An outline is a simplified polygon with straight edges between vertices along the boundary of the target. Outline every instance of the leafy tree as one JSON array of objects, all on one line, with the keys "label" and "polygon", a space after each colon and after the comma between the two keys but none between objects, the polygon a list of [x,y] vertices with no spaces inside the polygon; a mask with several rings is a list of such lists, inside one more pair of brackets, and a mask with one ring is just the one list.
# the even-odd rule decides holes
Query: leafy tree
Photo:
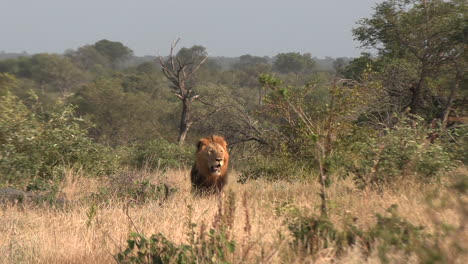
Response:
[{"label": "leafy tree", "polygon": [[207,58],[208,54],[205,47],[199,45],[195,45],[190,48],[183,47],[177,52],[176,56],[178,61],[183,65],[188,65],[184,68],[189,72],[199,65],[200,62],[205,60]]},{"label": "leafy tree", "polygon": [[304,72],[310,71],[315,66],[315,62],[312,58],[310,53],[301,54],[297,52],[291,52],[289,53],[281,53],[276,56],[276,59],[273,65],[274,69],[282,73],[293,73],[297,75]]},{"label": "leafy tree", "polygon": [[159,68],[156,62],[145,62],[140,64],[136,67],[136,71],[142,73],[144,73],[150,75],[157,72],[160,72],[160,66]]},{"label": "leafy tree", "polygon": [[322,189],[320,195],[322,199],[321,210],[322,216],[328,216],[326,188],[330,182],[330,165],[334,155],[337,141],[349,133],[353,115],[357,112],[360,107],[367,104],[364,90],[368,89],[367,85],[356,83],[351,84],[335,81],[328,89],[329,96],[319,104],[310,103],[314,92],[318,92],[318,85],[313,83],[303,86],[284,85],[282,81],[270,75],[261,75],[260,80],[261,84],[272,91],[266,101],[266,112],[277,119],[279,130],[277,142],[281,142],[277,148],[287,156],[293,154],[293,162],[298,162],[306,165],[309,169],[318,168],[320,182]]},{"label": "leafy tree", "polygon": [[104,39],[95,43],[93,46],[98,52],[106,57],[109,61],[114,69],[117,67],[119,62],[121,62],[126,59],[132,55],[133,55],[133,51],[129,48],[124,45],[120,42],[109,41],[109,40]]},{"label": "leafy tree", "polygon": [[63,97],[67,95],[83,81],[83,72],[78,69],[68,58],[52,54],[36,54],[31,59],[31,66],[30,71],[32,79],[36,81],[42,89],[48,90],[52,92],[60,92],[61,96]]},{"label": "leafy tree", "polygon": [[[375,11],[371,18],[367,18],[360,20],[357,27],[353,29],[354,36],[361,42],[363,47],[375,48],[384,56],[394,58],[404,58],[417,64],[418,70],[417,78],[411,83],[407,85],[412,94],[409,106],[412,113],[421,113],[431,105],[430,97],[431,93],[427,86],[428,79],[439,73],[444,66],[453,65],[457,68],[462,68],[463,61],[462,56],[466,46],[466,22],[467,6],[466,1],[454,0],[449,1],[435,0],[388,0],[376,6]],[[458,86],[453,84],[452,89],[457,90]]]},{"label": "leafy tree", "polygon": [[371,57],[373,56],[369,53],[363,52],[360,57],[355,58],[348,63],[343,71],[344,78],[358,80],[363,76],[361,75],[367,70],[371,69],[375,71],[379,71],[380,70],[378,61],[374,58]]},{"label": "leafy tree", "polygon": [[335,71],[336,75],[340,76],[341,75],[343,74],[348,63],[345,59],[346,58],[337,58],[337,59],[333,61],[333,68]]},{"label": "leafy tree", "polygon": [[263,65],[268,64],[268,59],[264,57],[253,56],[249,54],[247,54],[239,57],[239,61],[234,64],[233,67],[234,69],[239,70],[243,70],[248,69],[255,66],[259,65]]},{"label": "leafy tree", "polygon": [[85,76],[84,72],[74,65],[69,58],[54,54],[41,53],[30,57],[22,57],[10,60],[0,66],[3,72],[7,72],[15,75],[21,78],[29,79],[34,81],[42,92],[60,93],[61,96],[64,97],[74,90],[78,85],[85,81]]},{"label": "leafy tree", "polygon": [[18,72],[19,71],[18,66],[18,59],[7,59],[5,60],[1,60],[0,63],[0,72],[3,73],[12,73],[14,74]]},{"label": "leafy tree", "polygon": [[[171,106],[161,98],[156,101],[146,93],[142,92],[125,92],[122,80],[118,78],[110,79],[97,80],[81,88],[69,101],[77,106],[77,113],[96,125],[90,129],[90,135],[99,142],[113,146],[123,145],[140,141],[150,140],[160,133],[164,134],[164,130],[160,130],[159,124],[171,125],[161,119],[167,111],[173,110]],[[131,82],[126,84],[130,90]]]},{"label": "leafy tree", "polygon": [[73,62],[76,65],[83,70],[85,70],[97,73],[102,73],[99,68],[107,68],[111,66],[111,62],[108,57],[97,50],[94,45],[86,45],[79,48],[75,51],[71,51],[66,54]]}]

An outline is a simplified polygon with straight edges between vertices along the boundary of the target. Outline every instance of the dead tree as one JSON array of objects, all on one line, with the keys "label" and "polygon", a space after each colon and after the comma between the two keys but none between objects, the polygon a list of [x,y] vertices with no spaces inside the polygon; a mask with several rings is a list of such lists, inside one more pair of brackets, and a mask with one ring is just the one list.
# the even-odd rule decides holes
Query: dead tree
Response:
[{"label": "dead tree", "polygon": [[194,74],[206,60],[207,56],[202,57],[199,61],[193,60],[183,60],[176,55],[174,55],[174,50],[180,39],[176,39],[171,45],[170,53],[168,58],[165,62],[161,56],[159,58],[160,64],[162,68],[162,72],[171,83],[171,88],[176,96],[182,101],[182,109],[179,130],[178,143],[182,145],[183,144],[190,129],[194,121],[192,104],[194,100],[198,98],[198,95],[194,91],[192,85],[187,82],[192,78]]}]

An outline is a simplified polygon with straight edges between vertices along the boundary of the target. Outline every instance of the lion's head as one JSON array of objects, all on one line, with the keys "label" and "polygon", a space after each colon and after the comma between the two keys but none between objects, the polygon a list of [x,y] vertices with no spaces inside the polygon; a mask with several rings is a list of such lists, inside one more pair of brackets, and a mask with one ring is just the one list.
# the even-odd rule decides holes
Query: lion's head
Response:
[{"label": "lion's head", "polygon": [[229,160],[229,155],[227,149],[227,143],[223,137],[217,136],[211,136],[209,137],[203,138],[198,142],[197,147],[198,148],[196,157],[197,161],[197,166],[202,174],[217,177],[226,174]]}]

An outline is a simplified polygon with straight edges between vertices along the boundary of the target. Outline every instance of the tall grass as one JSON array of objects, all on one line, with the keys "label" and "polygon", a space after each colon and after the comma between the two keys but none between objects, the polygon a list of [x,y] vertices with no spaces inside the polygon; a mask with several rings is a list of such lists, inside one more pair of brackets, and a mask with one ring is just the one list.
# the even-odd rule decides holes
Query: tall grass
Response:
[{"label": "tall grass", "polygon": [[[154,184],[164,182],[179,189],[171,197],[163,202],[157,200],[135,203],[130,200],[115,199],[111,197],[105,202],[86,198],[108,184],[104,179],[94,180],[69,172],[61,188],[62,195],[72,202],[62,207],[46,205],[2,205],[0,212],[0,263],[115,263],[115,256],[125,249],[130,234],[135,232],[147,237],[160,233],[175,245],[190,244],[190,232],[196,236],[213,227],[220,216],[220,197],[195,197],[191,195],[187,169],[162,172],[140,172],[140,177]],[[316,255],[305,254],[291,246],[294,239],[288,229],[288,223],[297,218],[318,215],[320,210],[319,184],[314,181],[292,182],[253,180],[241,185],[233,179],[228,186],[226,194],[233,193],[237,198],[231,198],[233,211],[229,221],[229,238],[236,242],[236,250],[226,258],[233,263],[381,263],[378,251],[371,248],[367,252],[359,245],[348,247],[340,255],[333,246],[319,249]],[[358,227],[364,230],[376,225],[376,213],[384,214],[393,204],[397,204],[399,216],[418,226],[422,226],[430,234],[438,234],[442,225],[456,229],[466,220],[456,202],[463,197],[439,186],[418,184],[414,182],[405,182],[384,192],[357,189],[351,180],[333,182],[329,189],[330,220],[338,230],[342,230],[350,220]],[[436,242],[450,254],[455,262],[466,263],[466,256],[450,247],[453,243],[463,241],[466,250],[467,230],[461,230],[456,237],[448,236]],[[386,254],[390,263],[416,262],[420,260],[415,256],[408,256],[400,250],[395,249]],[[466,169],[460,169],[458,173],[467,175]],[[430,195],[432,203],[426,202]],[[223,201],[228,200],[227,194]]]}]

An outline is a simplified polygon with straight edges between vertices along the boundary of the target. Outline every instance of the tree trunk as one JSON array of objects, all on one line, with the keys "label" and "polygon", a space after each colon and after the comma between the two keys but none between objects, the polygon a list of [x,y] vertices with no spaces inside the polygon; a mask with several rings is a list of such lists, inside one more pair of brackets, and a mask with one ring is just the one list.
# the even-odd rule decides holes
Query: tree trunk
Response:
[{"label": "tree trunk", "polygon": [[179,145],[183,145],[184,143],[189,130],[192,124],[192,113],[191,102],[190,98],[186,98],[182,99],[182,106],[181,121],[180,123],[178,141]]},{"label": "tree trunk", "polygon": [[412,97],[410,105],[410,113],[413,114],[418,114],[422,108],[423,106],[423,97],[424,81],[426,74],[425,70],[426,72],[425,66],[422,66],[421,73],[419,81],[415,84],[413,85],[412,90],[411,88],[413,94]]},{"label": "tree trunk", "polygon": [[455,95],[457,91],[458,90],[463,77],[462,70],[460,66],[456,65],[456,78],[455,83],[452,87],[450,91],[449,95],[447,99],[447,103],[446,107],[444,111],[442,122],[442,129],[445,129],[447,126],[448,119]]},{"label": "tree trunk", "polygon": [[320,143],[316,143],[317,152],[318,156],[319,168],[320,177],[319,177],[321,189],[320,193],[321,203],[320,209],[321,213],[321,217],[328,218],[328,199],[326,190],[327,188],[327,179],[328,175],[323,165],[323,160],[325,153],[324,154],[325,151],[323,147]]}]

